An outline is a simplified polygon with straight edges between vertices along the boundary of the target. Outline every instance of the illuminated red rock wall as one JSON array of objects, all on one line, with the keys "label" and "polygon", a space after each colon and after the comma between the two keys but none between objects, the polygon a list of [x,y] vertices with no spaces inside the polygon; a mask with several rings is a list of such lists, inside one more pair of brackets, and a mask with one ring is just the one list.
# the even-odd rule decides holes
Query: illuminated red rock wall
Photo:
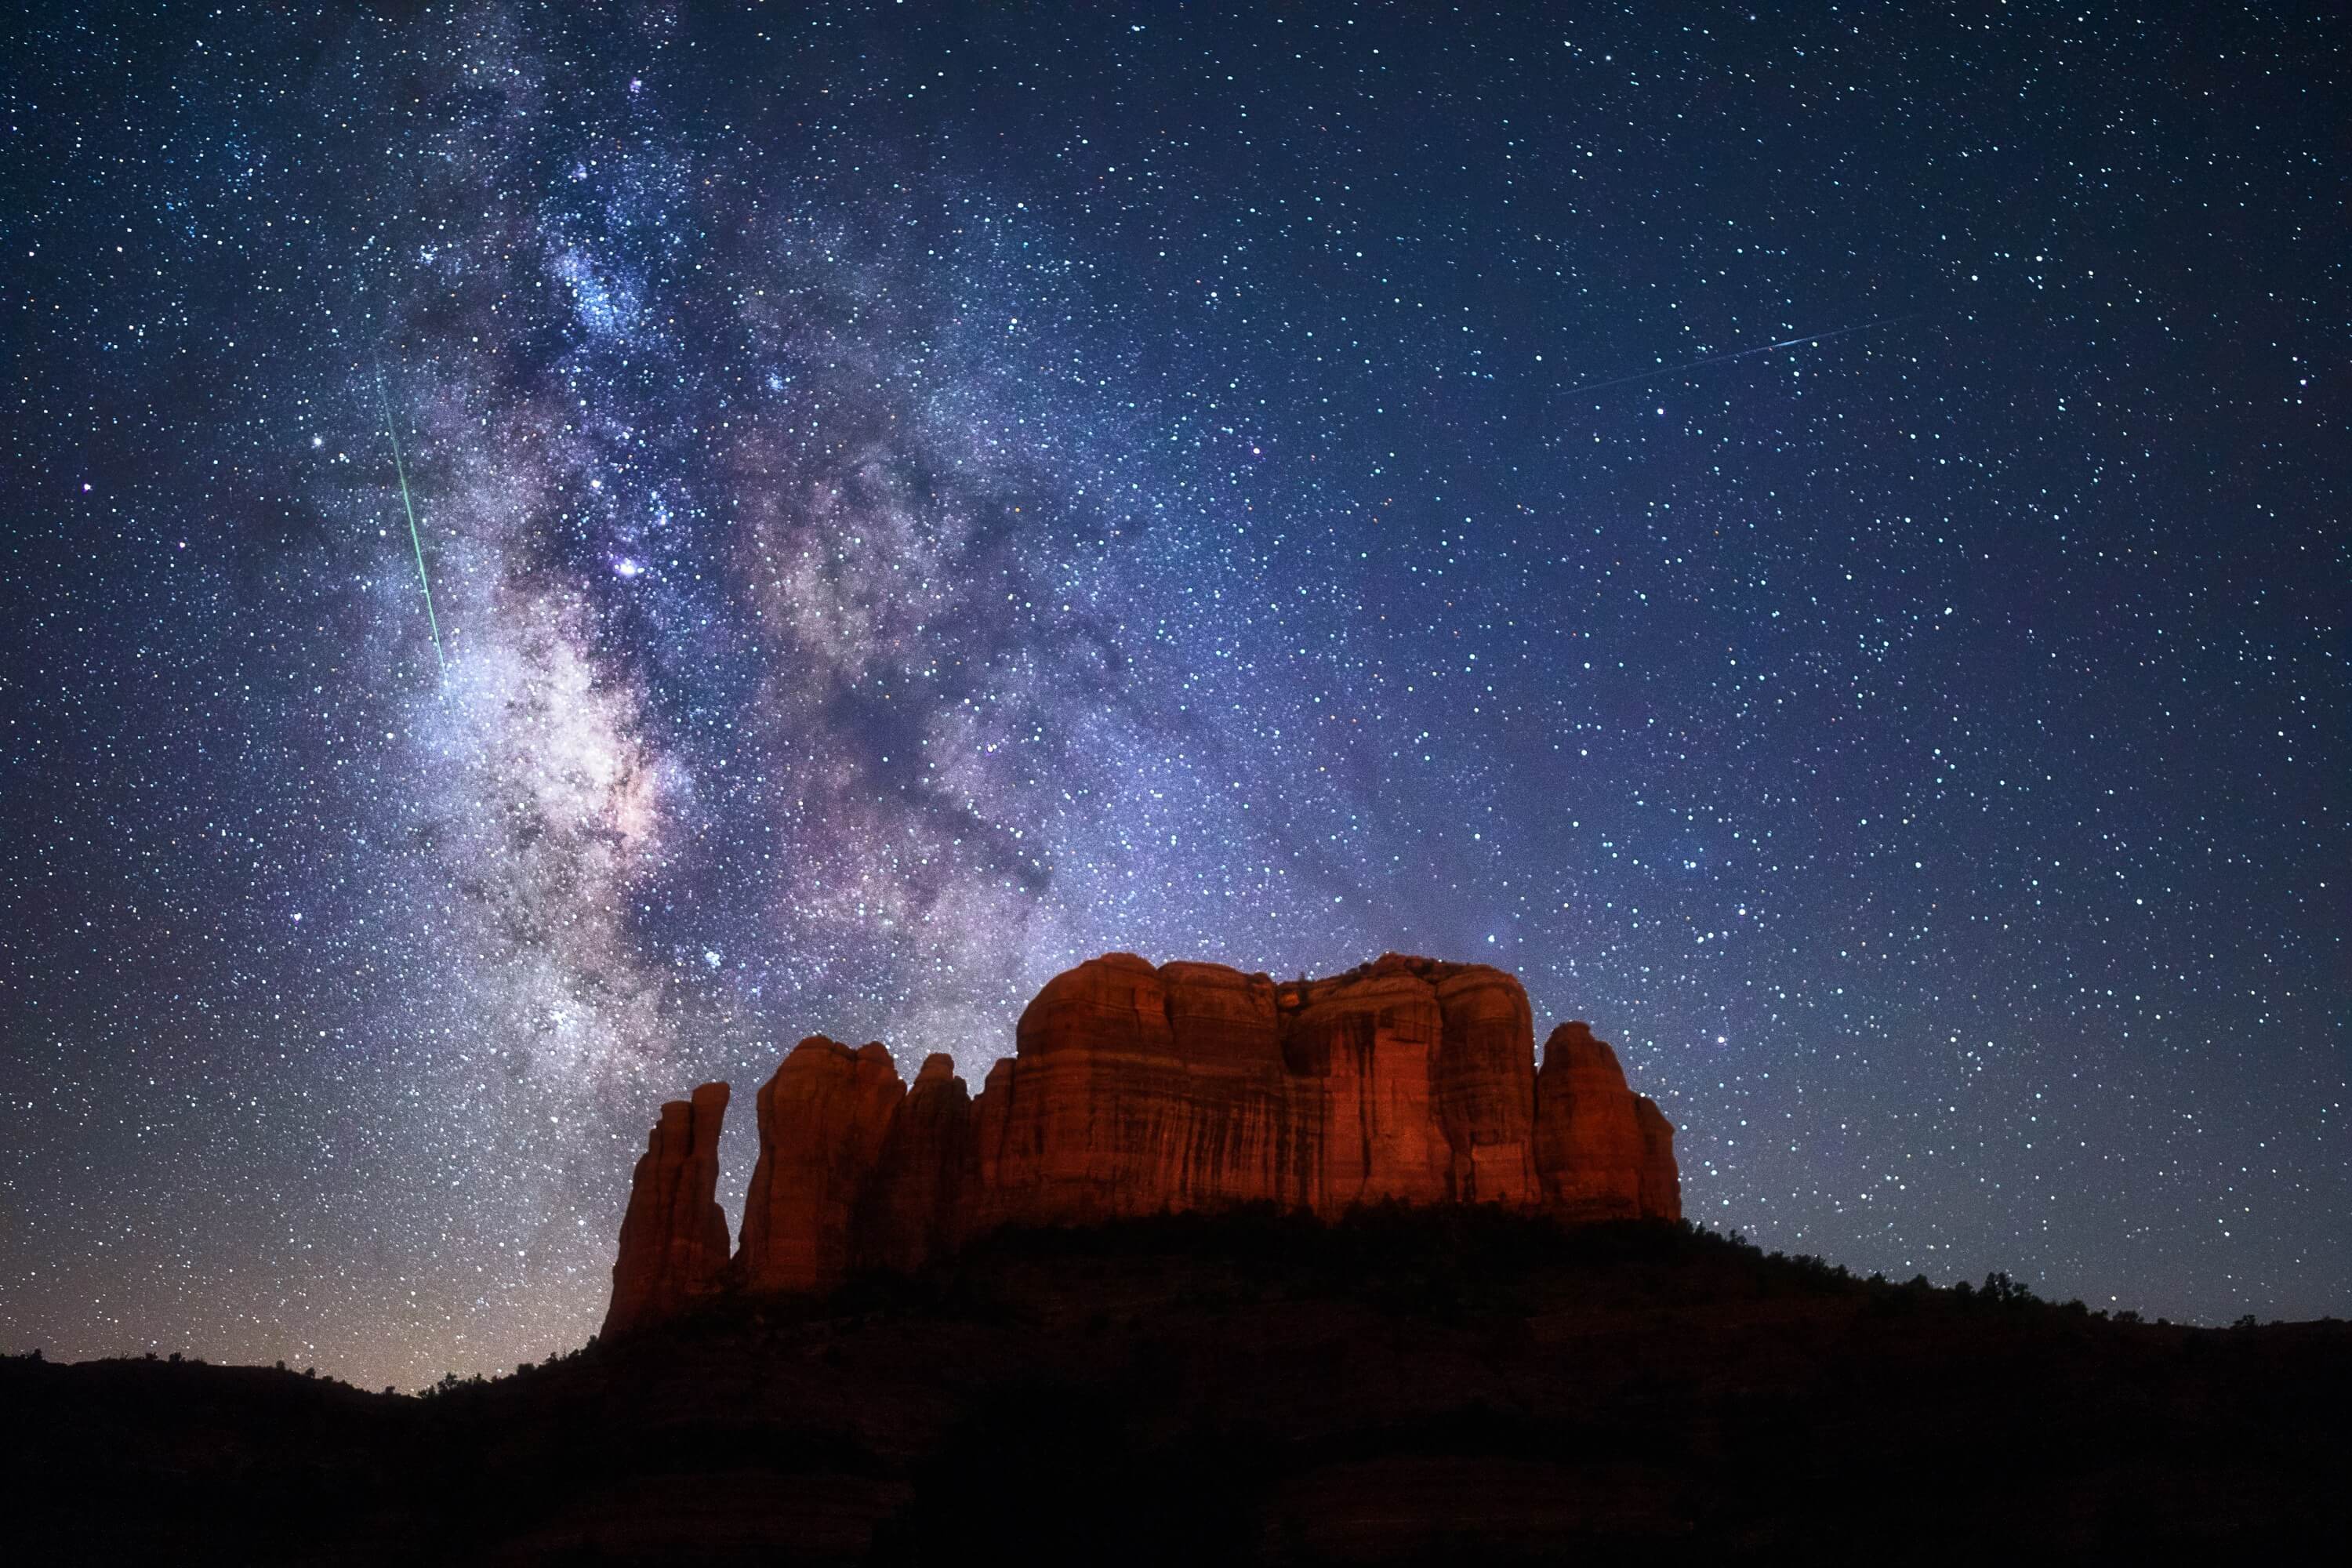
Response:
[{"label": "illuminated red rock wall", "polygon": [[1332,1217],[1362,1202],[1492,1202],[1583,1220],[1681,1215],[1671,1128],[1652,1100],[1632,1094],[1612,1050],[1578,1022],[1556,1029],[1537,1072],[1530,1008],[1518,981],[1496,969],[1391,954],[1339,977],[1280,984],[1219,965],[1107,954],[1054,978],[1022,1015],[1014,1057],[996,1061],[976,1099],[937,1054],[908,1089],[883,1046],[803,1040],[759,1094],[760,1148],[737,1257],[727,1266],[722,1225],[711,1259],[716,1132],[726,1091],[667,1107],[638,1172],[624,1230],[609,1332],[670,1316],[727,1279],[754,1290],[823,1289],[860,1266],[908,1269],[1003,1224],[1067,1224],[1265,1201]]}]

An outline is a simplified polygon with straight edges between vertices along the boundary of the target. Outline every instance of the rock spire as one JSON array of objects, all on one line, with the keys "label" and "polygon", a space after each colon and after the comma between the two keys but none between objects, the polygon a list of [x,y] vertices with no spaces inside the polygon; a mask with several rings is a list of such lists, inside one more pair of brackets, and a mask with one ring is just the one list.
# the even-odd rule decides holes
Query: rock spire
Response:
[{"label": "rock spire", "polygon": [[719,1137],[731,1090],[723,1081],[697,1087],[689,1100],[665,1103],[636,1167],[614,1271],[614,1293],[603,1331],[609,1336],[671,1317],[716,1288],[730,1260],[726,1215],[716,1200]]}]

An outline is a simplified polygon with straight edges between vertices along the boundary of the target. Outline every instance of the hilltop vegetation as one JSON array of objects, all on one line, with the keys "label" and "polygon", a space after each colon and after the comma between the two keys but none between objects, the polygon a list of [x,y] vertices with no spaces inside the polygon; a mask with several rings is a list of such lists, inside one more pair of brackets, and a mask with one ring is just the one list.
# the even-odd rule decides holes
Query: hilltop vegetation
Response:
[{"label": "hilltop vegetation", "polygon": [[1325,1224],[1265,1209],[1002,1234],[911,1277],[868,1273],[824,1296],[725,1296],[662,1328],[489,1380],[449,1380],[425,1398],[369,1394],[288,1372],[153,1362],[0,1365],[17,1518],[36,1543],[79,1556],[224,1561],[924,1562],[1013,1552],[1155,1561],[1537,1560],[1577,1548],[1646,1555],[1818,1549],[1824,1538],[1902,1540],[1924,1554],[2296,1543],[2340,1525],[2352,1327],[2334,1322],[2210,1330],[2131,1322],[2037,1299],[2001,1277],[1953,1289],[1865,1279],[1682,1225],[1642,1221],[1572,1229],[1486,1208],[1381,1209]]}]

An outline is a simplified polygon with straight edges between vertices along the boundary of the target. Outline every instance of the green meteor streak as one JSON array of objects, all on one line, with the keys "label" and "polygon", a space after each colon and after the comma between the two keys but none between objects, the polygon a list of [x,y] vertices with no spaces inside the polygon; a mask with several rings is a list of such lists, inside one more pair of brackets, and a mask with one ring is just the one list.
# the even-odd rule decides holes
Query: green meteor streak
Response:
[{"label": "green meteor streak", "polygon": [[390,442],[418,569],[425,604],[438,663],[446,679],[446,659],[439,633],[417,524],[406,480],[387,392],[379,374],[379,394],[383,402],[387,437]]}]

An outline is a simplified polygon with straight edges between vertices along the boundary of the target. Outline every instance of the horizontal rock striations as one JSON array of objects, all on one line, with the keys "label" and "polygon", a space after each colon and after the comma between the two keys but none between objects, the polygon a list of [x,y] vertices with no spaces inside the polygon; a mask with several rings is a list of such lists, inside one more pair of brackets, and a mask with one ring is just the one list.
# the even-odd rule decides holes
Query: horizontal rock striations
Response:
[{"label": "horizontal rock striations", "polygon": [[970,1217],[974,1232],[1009,1222],[1084,1223],[1161,1211],[1268,1199],[1288,1205],[1311,1206],[1314,1129],[1288,1092],[1271,983],[1207,964],[1171,964],[1162,971],[1130,954],[1111,954],[1080,965],[1048,983],[1018,1021],[1015,1058],[995,1063],[972,1109],[979,1185]]},{"label": "horizontal rock striations", "polygon": [[[1496,1203],[1582,1220],[1681,1215],[1671,1127],[1652,1101],[1631,1093],[1613,1052],[1580,1022],[1559,1026],[1537,1072],[1530,1007],[1517,980],[1495,968],[1391,954],[1338,977],[1283,983],[1215,964],[1108,954],[1055,976],[1022,1015],[1013,1058],[998,1060],[973,1098],[943,1054],[931,1056],[908,1089],[884,1046],[803,1040],[758,1096],[760,1150],[730,1280],[754,1290],[823,1289],[865,1266],[908,1270],[1002,1225],[1081,1224],[1171,1211],[1267,1202],[1330,1217],[1363,1203]],[[668,1317],[719,1285],[726,1241],[712,1195],[723,1084],[665,1109],[631,1193],[608,1333]]]}]

